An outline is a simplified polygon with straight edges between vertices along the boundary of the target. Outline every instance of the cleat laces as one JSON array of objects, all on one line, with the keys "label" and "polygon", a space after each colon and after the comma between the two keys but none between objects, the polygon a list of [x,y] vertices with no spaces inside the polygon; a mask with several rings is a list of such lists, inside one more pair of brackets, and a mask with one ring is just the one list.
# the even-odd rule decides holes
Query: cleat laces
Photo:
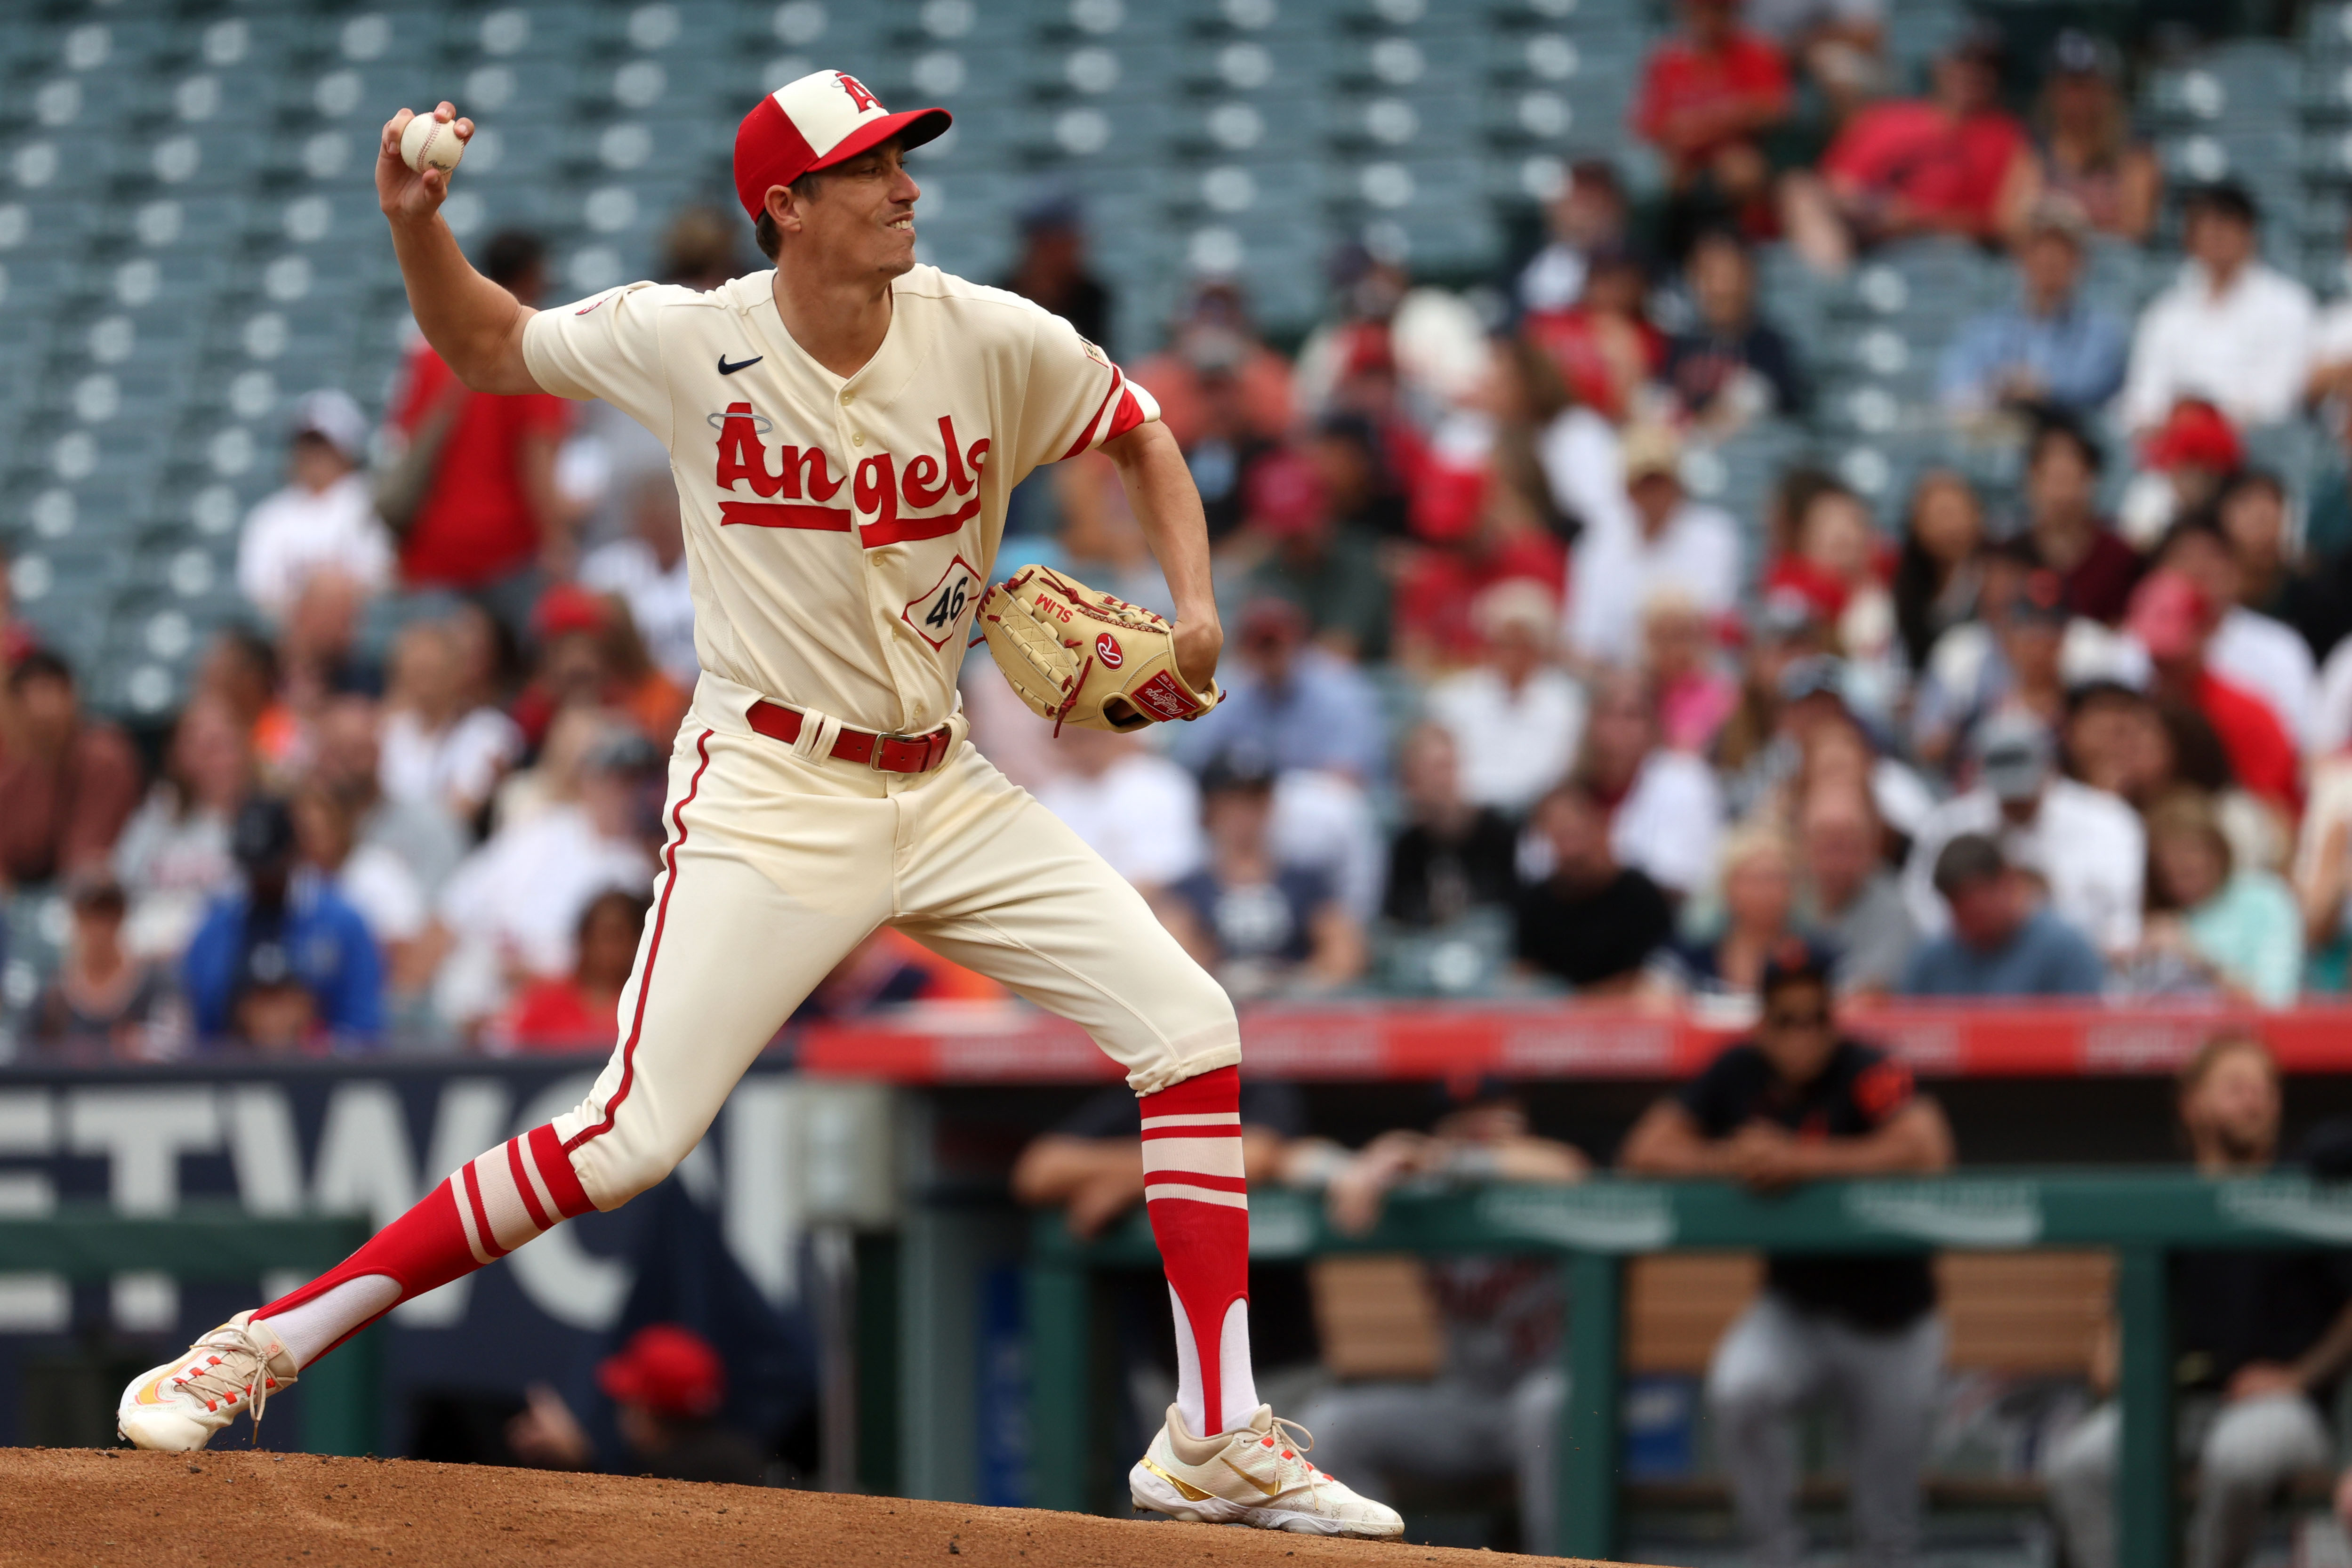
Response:
[{"label": "cleat laces", "polygon": [[223,1403],[234,1408],[241,1399],[249,1399],[257,1439],[269,1389],[277,1383],[268,1369],[270,1331],[250,1321],[223,1324],[196,1343],[196,1351],[211,1352],[167,1380],[171,1385],[203,1400],[208,1412],[216,1412]]}]

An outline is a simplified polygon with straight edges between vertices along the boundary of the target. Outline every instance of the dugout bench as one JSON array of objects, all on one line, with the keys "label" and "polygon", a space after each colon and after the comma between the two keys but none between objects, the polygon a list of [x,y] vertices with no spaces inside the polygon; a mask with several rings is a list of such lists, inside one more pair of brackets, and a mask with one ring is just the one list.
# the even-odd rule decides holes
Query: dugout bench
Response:
[{"label": "dugout bench", "polygon": [[[1478,1191],[1393,1195],[1380,1226],[1361,1238],[1339,1236],[1324,1222],[1319,1197],[1272,1189],[1252,1193],[1252,1256],[1287,1261],[1345,1253],[1502,1252],[1558,1255],[1570,1306],[1561,1354],[1572,1383],[1558,1450],[1562,1548],[1567,1556],[1610,1558],[1617,1550],[1623,1261],[1627,1257],[1677,1250],[1759,1249],[1786,1252],[2014,1251],[2032,1247],[2113,1248],[2121,1344],[2122,1436],[2117,1490],[2119,1568],[2173,1568],[2176,1519],[2168,1255],[2176,1248],[2352,1247],[2352,1187],[2281,1176],[2213,1182],[2176,1172],[2065,1174],[2022,1173],[1815,1184],[1769,1198],[1722,1183],[1599,1181],[1570,1186],[1497,1186]],[[1026,1285],[1031,1387],[1032,1494],[1036,1506],[1080,1510],[1087,1506],[1096,1342],[1093,1271],[1157,1264],[1148,1220],[1139,1209],[1097,1243],[1077,1243],[1055,1212],[1034,1218]]]},{"label": "dugout bench", "polygon": [[[53,1273],[76,1283],[104,1281],[122,1273],[166,1273],[179,1279],[235,1280],[252,1286],[273,1270],[323,1271],[353,1252],[373,1231],[365,1217],[339,1215],[256,1218],[234,1205],[191,1205],[157,1216],[129,1216],[103,1205],[69,1205],[41,1217],[0,1217],[0,1273]],[[302,1451],[358,1457],[382,1447],[383,1337],[373,1328],[353,1338],[302,1377]]]}]

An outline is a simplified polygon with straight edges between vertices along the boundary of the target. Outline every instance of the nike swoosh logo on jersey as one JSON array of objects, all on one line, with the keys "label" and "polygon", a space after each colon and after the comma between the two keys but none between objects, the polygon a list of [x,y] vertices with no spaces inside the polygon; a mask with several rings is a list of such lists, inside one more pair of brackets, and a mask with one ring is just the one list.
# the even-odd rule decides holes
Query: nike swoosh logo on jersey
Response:
[{"label": "nike swoosh logo on jersey", "polygon": [[757,356],[732,363],[729,363],[723,353],[718,357],[718,372],[723,376],[728,376],[761,362],[765,356]]}]

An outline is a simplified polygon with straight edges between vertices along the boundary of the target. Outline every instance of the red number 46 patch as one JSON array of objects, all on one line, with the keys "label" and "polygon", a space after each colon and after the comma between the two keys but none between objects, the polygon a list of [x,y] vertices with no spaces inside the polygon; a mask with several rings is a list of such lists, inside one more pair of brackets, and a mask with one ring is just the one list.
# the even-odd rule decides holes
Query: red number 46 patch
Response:
[{"label": "red number 46 patch", "polygon": [[906,605],[901,618],[936,652],[961,636],[966,616],[981,596],[980,575],[960,554],[954,557],[937,584]]}]

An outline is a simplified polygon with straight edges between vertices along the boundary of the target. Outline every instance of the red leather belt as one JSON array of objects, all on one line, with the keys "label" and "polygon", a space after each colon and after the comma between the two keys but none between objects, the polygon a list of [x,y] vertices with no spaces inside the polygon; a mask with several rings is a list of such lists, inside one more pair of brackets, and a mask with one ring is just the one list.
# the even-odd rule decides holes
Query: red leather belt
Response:
[{"label": "red leather belt", "polygon": [[[950,746],[951,726],[945,724],[921,734],[879,733],[842,726],[828,753],[832,758],[870,766],[881,771],[907,774],[928,773],[945,760]],[[745,717],[754,731],[786,744],[795,743],[802,731],[803,717],[800,711],[762,699],[751,706]]]}]

